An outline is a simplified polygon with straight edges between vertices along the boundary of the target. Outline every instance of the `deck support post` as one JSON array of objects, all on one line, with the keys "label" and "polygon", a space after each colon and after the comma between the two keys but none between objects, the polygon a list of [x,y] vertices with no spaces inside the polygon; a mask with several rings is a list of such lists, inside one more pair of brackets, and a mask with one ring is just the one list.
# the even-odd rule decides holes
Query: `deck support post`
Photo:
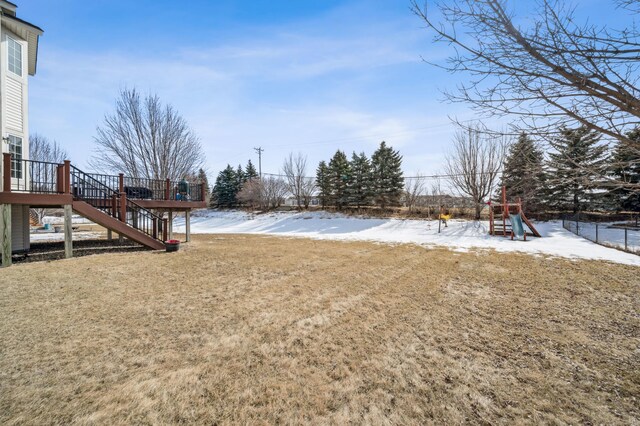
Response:
[{"label": "deck support post", "polygon": [[66,194],[70,194],[71,192],[71,178],[70,167],[71,165],[70,160],[64,160],[63,172],[64,174],[64,193]]},{"label": "deck support post", "polygon": [[168,239],[168,233],[167,235],[168,229],[168,220],[166,219],[162,219],[162,236],[163,242],[166,242]]},{"label": "deck support post", "polygon": [[112,241],[113,239],[112,231],[111,229],[107,229],[107,239],[108,241]]},{"label": "deck support post", "polygon": [[2,204],[0,207],[0,239],[1,261],[0,266],[7,267],[12,264],[12,247],[11,224],[11,204]]},{"label": "deck support post", "polygon": [[186,210],[185,215],[185,238],[186,242],[190,242],[191,241],[190,222],[190,210]]},{"label": "deck support post", "polygon": [[73,257],[73,247],[72,240],[73,236],[72,223],[72,205],[66,204],[64,207],[64,238],[65,258],[69,258]]},{"label": "deck support post", "polygon": [[152,235],[154,239],[157,239],[158,235],[158,221],[156,217],[153,217],[152,222]]},{"label": "deck support post", "polygon": [[173,239],[173,212],[174,211],[170,210],[168,212],[168,238],[169,240]]},{"label": "deck support post", "polygon": [[11,153],[3,153],[3,186],[2,190],[5,192],[11,192]]}]

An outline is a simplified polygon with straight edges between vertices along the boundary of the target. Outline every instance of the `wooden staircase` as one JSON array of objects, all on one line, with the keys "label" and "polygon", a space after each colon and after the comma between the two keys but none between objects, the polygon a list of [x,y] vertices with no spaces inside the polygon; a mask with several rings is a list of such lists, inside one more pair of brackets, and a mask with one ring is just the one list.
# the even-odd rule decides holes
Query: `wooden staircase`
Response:
[{"label": "wooden staircase", "polygon": [[33,209],[29,209],[29,218],[30,226],[31,226],[35,227],[40,225],[38,215]]},{"label": "wooden staircase", "polygon": [[72,208],[74,212],[88,219],[129,239],[154,250],[162,250],[166,248],[164,242],[167,237],[167,220],[160,217],[149,210],[142,207],[127,197],[124,191],[115,191],[71,165],[70,177],[73,197]]}]

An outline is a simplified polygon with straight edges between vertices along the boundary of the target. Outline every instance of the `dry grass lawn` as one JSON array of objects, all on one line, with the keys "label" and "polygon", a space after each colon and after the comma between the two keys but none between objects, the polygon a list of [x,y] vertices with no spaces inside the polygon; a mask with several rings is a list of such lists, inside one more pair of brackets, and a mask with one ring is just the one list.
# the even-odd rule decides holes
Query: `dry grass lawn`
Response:
[{"label": "dry grass lawn", "polygon": [[0,424],[159,424],[166,423],[317,424],[531,423],[638,424],[640,415],[640,281],[638,268],[597,262],[578,262],[490,252],[462,254],[407,245],[395,246],[253,236],[196,236],[194,243],[174,254],[155,252],[99,255],[60,261],[17,265],[0,272]]}]

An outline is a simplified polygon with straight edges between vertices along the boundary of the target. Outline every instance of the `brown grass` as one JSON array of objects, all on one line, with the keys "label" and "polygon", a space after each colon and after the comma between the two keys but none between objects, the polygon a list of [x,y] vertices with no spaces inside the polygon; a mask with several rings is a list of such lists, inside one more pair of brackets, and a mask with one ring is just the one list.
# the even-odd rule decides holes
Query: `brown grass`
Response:
[{"label": "brown grass", "polygon": [[640,285],[637,268],[600,262],[576,262],[494,252],[463,254],[414,247],[247,236],[201,236],[177,253],[107,254],[54,262],[19,265],[0,271],[0,424],[244,423],[381,424],[466,423],[637,423],[640,416]]}]

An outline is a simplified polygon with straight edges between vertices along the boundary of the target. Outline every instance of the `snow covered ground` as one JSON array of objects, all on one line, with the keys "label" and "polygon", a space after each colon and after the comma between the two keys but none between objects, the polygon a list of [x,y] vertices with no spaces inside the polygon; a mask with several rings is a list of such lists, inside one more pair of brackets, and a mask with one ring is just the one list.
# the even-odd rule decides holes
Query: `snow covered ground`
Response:
[{"label": "snow covered ground", "polygon": [[[581,222],[577,223],[568,220],[567,225],[571,231],[575,232],[577,227],[579,235],[592,241],[597,241],[602,244],[621,248],[625,249],[625,230],[621,228],[611,227],[614,223],[598,223]],[[627,230],[626,235],[626,247],[631,251],[640,251],[640,230]]]},{"label": "snow covered ground", "polygon": [[[64,216],[45,216],[42,220],[42,224],[60,225],[64,224]],[[72,224],[92,224],[93,222],[79,215],[74,214],[72,217]]]},{"label": "snow covered ground", "polygon": [[[57,242],[64,241],[64,232],[39,232],[35,233],[30,233],[30,242]],[[79,240],[98,239],[102,237],[101,233],[93,232],[77,232],[77,231],[73,233],[73,240]]]},{"label": "snow covered ground", "polygon": [[[544,238],[531,238],[527,241],[512,241],[508,238],[488,236],[488,222],[478,222],[458,220],[449,221],[449,226],[438,235],[438,221],[416,220],[360,218],[325,212],[252,214],[243,212],[204,210],[193,213],[191,223],[191,232],[196,233],[231,233],[264,234],[338,240],[364,240],[388,243],[413,243],[425,246],[446,246],[458,251],[468,251],[472,249],[494,249],[501,252],[521,252],[538,255],[547,255],[575,259],[597,259],[640,266],[640,256],[597,245],[562,228],[561,222],[543,222],[535,225]],[[174,227],[175,232],[184,232],[184,218],[175,218]]]},{"label": "snow covered ground", "polygon": [[[53,227],[63,225],[64,221],[64,217],[52,216],[46,216],[42,219],[43,224],[49,224],[53,228],[49,231],[40,230],[31,232],[30,237],[30,242],[53,242],[64,241],[64,232],[54,232]],[[73,239],[78,240],[97,239],[101,237],[100,232],[80,231],[75,231],[73,234]],[[76,225],[94,224],[91,221],[79,215],[72,215],[72,223]]]}]

